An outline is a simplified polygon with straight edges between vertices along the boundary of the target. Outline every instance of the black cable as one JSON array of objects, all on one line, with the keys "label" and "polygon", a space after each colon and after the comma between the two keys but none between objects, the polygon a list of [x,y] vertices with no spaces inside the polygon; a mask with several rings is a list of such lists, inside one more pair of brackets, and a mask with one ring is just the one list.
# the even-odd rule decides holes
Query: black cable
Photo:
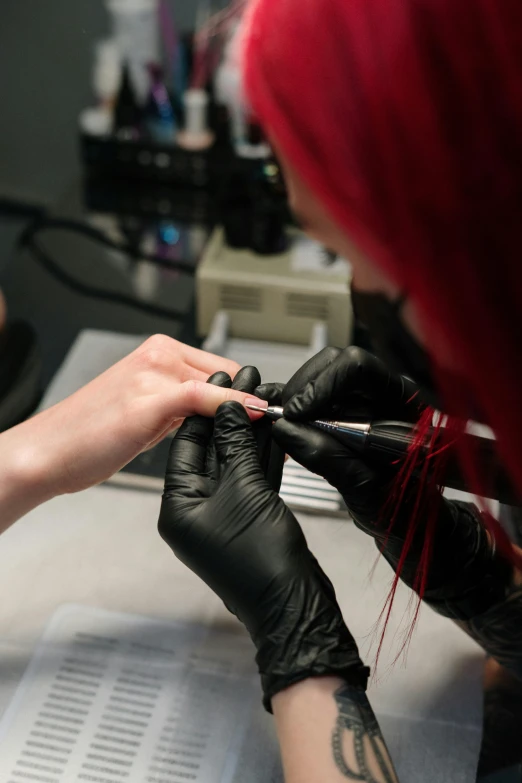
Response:
[{"label": "black cable", "polygon": [[27,249],[49,274],[53,276],[63,284],[83,296],[133,308],[154,316],[178,321],[185,319],[186,313],[172,310],[147,303],[127,295],[109,291],[92,286],[78,280],[58,265],[36,240],[37,234],[48,229],[64,230],[84,235],[91,240],[140,260],[144,260],[167,269],[183,271],[191,274],[195,273],[194,266],[184,262],[171,263],[157,256],[151,255],[145,256],[138,250],[126,245],[113,242],[100,231],[83,223],[65,219],[43,218],[32,223],[21,235],[18,243],[20,247]]},{"label": "black cable", "polygon": [[116,292],[112,292],[89,285],[77,280],[62,269],[38,244],[34,238],[24,243],[24,245],[40,263],[45,270],[65,285],[81,295],[92,298],[134,308],[148,314],[173,320],[183,320],[187,314],[143,302],[137,299]]},{"label": "black cable", "polygon": [[3,196],[0,196],[0,214],[5,215],[11,218],[37,220],[43,219],[46,215],[46,207],[43,205],[29,202],[21,201]]},{"label": "black cable", "polygon": [[29,245],[36,235],[48,230],[61,230],[82,235],[110,249],[118,251],[138,260],[146,261],[165,269],[183,272],[190,275],[195,275],[194,263],[179,261],[168,261],[155,254],[145,254],[135,247],[129,244],[116,242],[108,237],[100,230],[83,222],[69,219],[44,217],[35,221],[23,232],[20,238],[20,246]]}]

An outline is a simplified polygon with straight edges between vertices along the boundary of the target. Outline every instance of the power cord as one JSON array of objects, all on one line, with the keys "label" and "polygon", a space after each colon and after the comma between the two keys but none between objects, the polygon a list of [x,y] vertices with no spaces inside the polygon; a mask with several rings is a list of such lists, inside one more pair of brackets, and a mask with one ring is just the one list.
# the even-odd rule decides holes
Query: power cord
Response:
[{"label": "power cord", "polygon": [[44,218],[47,213],[46,207],[41,204],[17,200],[0,195],[0,215],[5,215],[9,217],[18,219],[35,220]]},{"label": "power cord", "polygon": [[138,260],[144,260],[162,268],[179,271],[191,275],[195,274],[194,266],[191,262],[177,261],[168,261],[156,254],[145,254],[137,248],[130,244],[117,242],[111,239],[100,230],[84,222],[62,218],[53,218],[44,216],[44,217],[32,223],[22,234],[20,238],[20,245],[30,246],[37,235],[47,230],[60,230],[81,235],[110,249],[118,251]]},{"label": "power cord", "polygon": [[[37,240],[38,235],[49,230],[61,230],[81,235],[92,241],[136,259],[150,263],[165,269],[178,271],[191,275],[195,274],[194,265],[188,262],[179,261],[171,262],[155,254],[145,254],[129,244],[115,242],[99,230],[83,222],[59,218],[50,218],[44,214],[40,214],[21,234],[18,242],[19,246],[28,250],[44,269],[61,283],[83,296],[132,308],[150,315],[178,321],[187,317],[185,313],[146,303],[133,297],[92,286],[78,280],[62,268],[41,245]],[[0,200],[0,212],[3,206]]]}]

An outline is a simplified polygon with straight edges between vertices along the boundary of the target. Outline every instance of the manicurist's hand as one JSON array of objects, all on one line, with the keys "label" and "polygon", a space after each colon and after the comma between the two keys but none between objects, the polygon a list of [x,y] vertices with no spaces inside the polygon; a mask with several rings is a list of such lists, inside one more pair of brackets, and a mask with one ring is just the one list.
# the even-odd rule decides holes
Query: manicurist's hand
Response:
[{"label": "manicurist's hand", "polygon": [[262,469],[252,425],[243,407],[234,401],[220,405],[214,421],[198,416],[185,421],[172,443],[159,522],[159,532],[179,559],[208,584],[245,625],[257,650],[256,657],[267,707],[273,696],[293,684],[313,676],[336,675],[357,688],[365,689],[367,673],[360,660],[355,642],[344,622],[336,601],[334,589],[308,548],[306,540],[296,518],[270,486]]},{"label": "manicurist's hand", "polygon": [[[273,463],[281,468],[282,462],[270,443],[270,421],[251,423],[238,403],[226,403],[219,408],[214,422],[199,416],[185,421],[171,447],[159,524],[160,533],[179,558],[217,593],[228,607],[244,623],[254,642],[266,707],[274,711],[286,783],[340,783],[348,778],[373,783],[379,780],[396,783],[397,777],[365,692],[367,671],[361,662],[354,639],[343,621],[331,584],[310,551],[297,520],[271,487],[278,484]],[[233,383],[252,390],[255,379],[254,368],[244,368]],[[272,402],[277,391],[267,390],[265,396]],[[223,383],[223,378],[213,376],[211,383]]]},{"label": "manicurist's hand", "polygon": [[[428,485],[418,500],[419,484],[412,478],[405,489],[398,494],[395,484],[396,469],[374,464],[327,434],[306,423],[314,419],[348,420],[361,415],[370,420],[385,419],[415,422],[422,410],[415,385],[409,379],[393,373],[376,357],[356,347],[350,347],[342,351],[334,348],[325,349],[301,368],[279,393],[286,417],[273,426],[274,439],[290,456],[313,472],[322,475],[342,494],[357,526],[375,539],[384,556],[396,570],[408,539],[407,554],[401,568],[401,577],[409,586],[422,591],[426,599],[440,612],[464,619],[485,610],[496,598],[511,570],[498,558],[474,505],[441,499],[437,487]],[[436,519],[431,535],[429,564],[425,584],[418,580],[419,569],[426,543],[426,528],[431,507],[436,509]],[[277,400],[277,386],[265,385],[256,390],[259,394]]]},{"label": "manicurist's hand", "polygon": [[[278,421],[273,428],[274,438],[287,453],[305,467],[327,479],[343,496],[348,507],[359,525],[375,536],[388,535],[386,520],[381,520],[381,512],[396,470],[372,464],[325,432],[311,426],[307,423],[315,419],[348,420],[363,417],[369,420],[382,419],[416,421],[420,412],[416,386],[406,378],[391,373],[379,359],[359,348],[350,347],[342,351],[335,348],[326,348],[299,369],[285,387],[279,387],[279,404],[284,405],[285,419]],[[267,384],[259,387],[258,394],[277,399],[277,385]],[[378,524],[379,520],[383,522],[382,530]]]}]

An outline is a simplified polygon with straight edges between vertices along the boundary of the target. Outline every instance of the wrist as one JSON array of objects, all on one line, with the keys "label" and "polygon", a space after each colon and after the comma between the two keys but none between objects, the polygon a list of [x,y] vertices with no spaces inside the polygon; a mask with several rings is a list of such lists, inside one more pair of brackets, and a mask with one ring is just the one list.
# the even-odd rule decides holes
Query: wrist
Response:
[{"label": "wrist", "polygon": [[305,606],[302,606],[302,594],[300,601],[291,601],[289,605],[298,606],[303,611],[293,612],[278,618],[277,628],[264,629],[262,638],[253,638],[258,651],[256,657],[264,695],[263,704],[271,712],[271,700],[276,694],[310,678],[337,677],[355,687],[365,690],[370,670],[361,661],[356,643],[345,624],[332,587],[323,572],[320,585],[305,590]]},{"label": "wrist", "polygon": [[33,438],[29,421],[0,434],[0,533],[18,519],[39,505],[52,498],[55,494],[51,477],[44,454],[41,450],[37,439]]},{"label": "wrist", "polygon": [[303,680],[280,691],[273,697],[272,704],[274,715],[277,716],[283,710],[291,709],[295,707],[300,709],[303,699],[308,706],[315,698],[319,698],[325,695],[331,696],[337,689],[343,686],[345,682],[342,678],[334,676],[324,676],[322,677],[311,677]]}]

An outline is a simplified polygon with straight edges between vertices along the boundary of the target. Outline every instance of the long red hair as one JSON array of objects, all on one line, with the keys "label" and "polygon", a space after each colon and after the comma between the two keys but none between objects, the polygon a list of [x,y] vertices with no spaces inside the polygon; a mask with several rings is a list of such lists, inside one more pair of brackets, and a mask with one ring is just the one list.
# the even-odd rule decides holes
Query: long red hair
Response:
[{"label": "long red hair", "polygon": [[[296,170],[358,247],[384,269],[416,304],[426,333],[437,335],[454,346],[463,383],[448,382],[443,371],[436,373],[450,409],[465,418],[477,409],[494,431],[504,463],[522,497],[522,4],[519,0],[253,0],[245,22],[243,45],[245,91],[250,105]],[[474,472],[469,458],[465,460],[468,470]]]}]

